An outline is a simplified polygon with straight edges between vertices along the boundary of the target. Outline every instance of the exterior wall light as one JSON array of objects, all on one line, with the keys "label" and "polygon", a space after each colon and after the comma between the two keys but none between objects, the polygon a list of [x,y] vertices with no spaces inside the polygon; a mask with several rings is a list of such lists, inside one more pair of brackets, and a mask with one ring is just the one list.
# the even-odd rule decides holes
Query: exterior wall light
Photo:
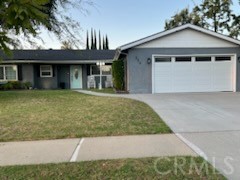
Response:
[{"label": "exterior wall light", "polygon": [[238,60],[240,63],[240,57],[239,55]]},{"label": "exterior wall light", "polygon": [[147,60],[147,64],[151,64],[151,58],[148,58]]}]

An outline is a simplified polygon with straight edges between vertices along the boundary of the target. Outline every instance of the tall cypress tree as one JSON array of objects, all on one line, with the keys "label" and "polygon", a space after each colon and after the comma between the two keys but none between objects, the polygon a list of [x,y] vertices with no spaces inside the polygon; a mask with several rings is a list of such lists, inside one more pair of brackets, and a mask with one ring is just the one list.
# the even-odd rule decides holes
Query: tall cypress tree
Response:
[{"label": "tall cypress tree", "polygon": [[96,30],[94,30],[94,48],[96,51],[97,47],[97,41],[96,34]]},{"label": "tall cypress tree", "polygon": [[102,45],[104,51],[106,49],[105,38],[103,35],[103,43],[102,41],[103,47]]},{"label": "tall cypress tree", "polygon": [[94,42],[93,33],[93,29],[91,27],[91,50],[94,49]]},{"label": "tall cypress tree", "polygon": [[101,34],[99,29],[99,50],[103,49],[102,48],[101,41]]},{"label": "tall cypress tree", "polygon": [[109,44],[108,37],[106,34],[106,38],[105,45],[106,43],[105,47],[108,51],[109,47]]},{"label": "tall cypress tree", "polygon": [[89,50],[89,35],[87,30],[86,44],[86,50]]}]

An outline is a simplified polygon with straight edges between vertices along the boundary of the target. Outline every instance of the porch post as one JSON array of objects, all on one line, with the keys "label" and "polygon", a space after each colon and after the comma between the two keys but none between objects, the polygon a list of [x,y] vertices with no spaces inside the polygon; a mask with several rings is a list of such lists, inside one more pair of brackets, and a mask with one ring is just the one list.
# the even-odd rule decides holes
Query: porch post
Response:
[{"label": "porch post", "polygon": [[102,90],[102,63],[100,61],[100,79],[99,90]]},{"label": "porch post", "polygon": [[103,89],[102,88],[102,66],[106,64],[103,62],[99,62],[101,61],[97,62],[98,67],[99,65],[100,73],[100,82],[98,88],[99,86],[99,90]]}]

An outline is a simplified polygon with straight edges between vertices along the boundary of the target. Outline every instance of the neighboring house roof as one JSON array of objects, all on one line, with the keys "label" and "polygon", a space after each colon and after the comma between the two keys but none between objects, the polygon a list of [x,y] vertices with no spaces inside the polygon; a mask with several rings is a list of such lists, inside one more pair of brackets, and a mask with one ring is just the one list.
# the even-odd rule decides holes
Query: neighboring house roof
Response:
[{"label": "neighboring house roof", "polygon": [[118,50],[119,51],[123,51],[140,45],[151,41],[162,37],[165,36],[169,35],[176,32],[181,31],[185,29],[192,29],[209,35],[212,36],[222,39],[226,41],[231,42],[235,44],[240,45],[240,41],[229,37],[222,34],[217,33],[213,31],[205,29],[195,25],[190,24],[186,24],[181,26],[168,30],[155,34],[152,35],[141,39],[124,45],[119,47]]},{"label": "neighboring house roof", "polygon": [[115,54],[115,50],[13,50],[13,55],[12,57],[8,57],[1,52],[0,51],[0,56],[4,61],[5,62],[27,62],[25,63],[33,62],[37,63],[38,62],[47,62],[45,63],[52,62],[77,62],[81,61],[86,62],[96,61],[105,60],[105,61],[110,60],[108,61],[113,60]]}]

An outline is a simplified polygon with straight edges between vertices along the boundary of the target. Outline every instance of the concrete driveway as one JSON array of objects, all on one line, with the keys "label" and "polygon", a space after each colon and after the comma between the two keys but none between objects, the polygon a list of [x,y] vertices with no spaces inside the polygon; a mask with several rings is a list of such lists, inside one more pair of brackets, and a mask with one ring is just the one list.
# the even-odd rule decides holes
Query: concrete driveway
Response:
[{"label": "concrete driveway", "polygon": [[231,179],[240,179],[240,93],[180,93],[178,94],[130,95],[133,98],[143,101],[150,105],[162,118],[171,128],[171,129],[193,147],[202,153],[202,155],[207,157],[208,161],[212,163],[220,171],[227,177]]}]

